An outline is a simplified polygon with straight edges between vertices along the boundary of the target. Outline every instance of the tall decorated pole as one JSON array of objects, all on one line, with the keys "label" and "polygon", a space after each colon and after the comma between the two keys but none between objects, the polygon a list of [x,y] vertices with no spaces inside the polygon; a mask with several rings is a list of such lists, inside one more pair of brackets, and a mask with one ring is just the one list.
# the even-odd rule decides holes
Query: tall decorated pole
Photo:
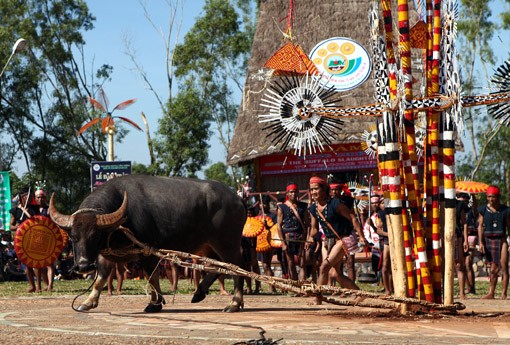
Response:
[{"label": "tall decorated pole", "polygon": [[[448,305],[453,304],[453,298],[455,242],[456,211],[455,188],[455,134],[456,128],[462,128],[461,113],[463,103],[459,102],[446,110],[442,115],[440,123],[444,129],[439,131],[442,135],[442,145],[444,193],[445,220],[444,225],[445,251],[444,250],[445,270],[444,303]],[[456,37],[456,4],[453,0],[448,0],[443,8],[442,21],[441,25],[443,29],[442,42],[442,64],[440,72],[440,78],[443,82],[439,91],[450,97],[461,94],[461,90],[454,45]]]},{"label": "tall decorated pole", "polygon": [[[402,213],[405,209],[403,206],[401,196],[401,182],[400,173],[401,165],[397,123],[394,111],[385,111],[383,114],[383,122],[385,139],[386,155],[386,173],[385,202],[386,208],[388,229],[390,232],[390,250],[392,261],[392,275],[394,286],[396,296],[405,297],[408,295],[407,273],[404,246],[404,238],[402,222]],[[386,53],[388,64],[388,73],[389,99],[386,100],[387,104],[396,98],[397,93],[396,66],[395,52],[393,46],[393,24],[391,10],[391,5],[389,0],[382,0],[381,5],[384,23],[386,43]],[[401,312],[406,312],[405,307],[403,305]]]},{"label": "tall decorated pole", "polygon": [[[402,150],[408,202],[419,252],[419,260],[425,259],[420,251],[424,244],[423,233],[422,210],[416,153],[415,148],[415,139],[414,116],[413,112],[402,105],[399,110],[404,114],[400,117],[404,125],[405,135],[405,141],[402,145]],[[398,0],[398,15],[399,43],[401,62],[401,81],[403,84],[403,103],[412,101],[413,93],[412,88],[412,84],[410,40],[410,31],[408,13],[408,0]],[[430,302],[434,300],[433,292],[430,288],[429,273],[426,267],[427,259],[424,266],[420,262],[422,280],[424,285],[425,295],[426,300]]]}]

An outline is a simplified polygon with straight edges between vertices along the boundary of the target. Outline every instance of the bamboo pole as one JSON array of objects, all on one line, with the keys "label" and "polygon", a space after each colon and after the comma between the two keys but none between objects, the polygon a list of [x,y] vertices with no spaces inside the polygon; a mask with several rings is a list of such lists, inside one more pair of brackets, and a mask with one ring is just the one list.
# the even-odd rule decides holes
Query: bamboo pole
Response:
[{"label": "bamboo pole", "polygon": [[[402,150],[404,165],[408,201],[418,245],[421,275],[423,280],[426,300],[430,302],[434,300],[433,290],[431,288],[430,276],[427,264],[427,258],[423,254],[424,245],[421,200],[419,187],[418,170],[415,146],[415,141],[414,118],[412,111],[400,109],[403,111],[403,118],[405,133],[405,141],[402,145]],[[398,0],[398,13],[399,43],[401,62],[402,77],[404,84],[404,92],[406,101],[411,101],[413,96],[412,91],[412,83],[409,22],[408,15],[408,0]]]}]

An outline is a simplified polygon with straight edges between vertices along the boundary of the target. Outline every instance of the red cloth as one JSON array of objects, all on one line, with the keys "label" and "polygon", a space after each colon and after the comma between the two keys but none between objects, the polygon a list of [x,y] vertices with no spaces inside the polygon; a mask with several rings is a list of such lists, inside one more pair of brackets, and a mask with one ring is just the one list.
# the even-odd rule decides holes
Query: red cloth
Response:
[{"label": "red cloth", "polygon": [[486,192],[487,195],[498,195],[499,197],[500,193],[500,189],[497,187],[493,186],[489,186],[489,187]]},{"label": "red cloth", "polygon": [[288,186],[287,184],[286,191],[287,192],[293,190],[298,190],[298,186],[295,184],[289,184]]},{"label": "red cloth", "polygon": [[342,185],[338,183],[331,183],[330,185],[329,183],[330,189],[336,189],[340,190]]},{"label": "red cloth", "polygon": [[317,176],[314,176],[310,178],[309,183],[310,184],[316,183],[322,185],[326,185],[326,181],[322,178]]}]

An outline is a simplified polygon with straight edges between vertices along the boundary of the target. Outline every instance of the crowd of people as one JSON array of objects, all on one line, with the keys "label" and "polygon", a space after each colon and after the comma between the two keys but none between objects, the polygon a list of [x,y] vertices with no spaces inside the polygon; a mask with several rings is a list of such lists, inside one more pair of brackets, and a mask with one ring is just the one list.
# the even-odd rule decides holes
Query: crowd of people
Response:
[{"label": "crowd of people", "polygon": [[[307,279],[321,285],[334,285],[338,283],[342,288],[357,289],[356,280],[355,254],[361,250],[369,251],[371,255],[371,267],[381,288],[380,292],[390,295],[393,291],[390,245],[385,209],[385,200],[381,193],[370,193],[369,207],[361,207],[345,184],[337,183],[328,183],[320,177],[312,177],[309,182],[309,204],[298,200],[298,185],[292,182],[287,185],[285,200],[276,201],[275,211],[278,227],[279,237],[284,240],[281,248],[276,248],[268,254],[274,256],[281,266],[283,277],[301,281]],[[470,294],[476,294],[475,274],[473,264],[476,258],[483,259],[489,271],[490,285],[488,294],[481,298],[494,299],[498,280],[501,276],[501,299],[507,299],[509,276],[509,257],[508,237],[510,233],[510,209],[500,202],[500,189],[491,185],[486,192],[487,204],[480,207],[475,194],[458,193],[456,206],[457,220],[455,236],[455,259],[459,290],[459,298],[463,300]],[[254,240],[247,237],[246,242],[252,241],[250,248],[252,255],[245,255],[249,260],[254,273],[260,273],[258,265],[254,264]],[[252,207],[249,216],[257,216],[256,209]],[[268,206],[264,206],[266,216],[270,212]],[[321,296],[317,296],[315,303],[320,303]],[[273,275],[271,271],[266,273],[264,268],[262,274]],[[249,284],[246,292],[252,292]],[[265,203],[269,203],[269,198],[265,198]],[[262,262],[260,252],[257,257]],[[256,285],[255,292],[260,288]]]},{"label": "crowd of people", "polygon": [[[299,200],[299,186],[293,182],[287,183],[284,200],[273,200],[266,194],[248,208],[248,217],[256,217],[261,220],[268,233],[279,238],[281,245],[264,251],[257,252],[257,238],[243,236],[241,246],[242,253],[246,266],[255,273],[273,276],[274,259],[278,262],[283,277],[299,281],[310,280],[320,285],[333,285],[337,283],[343,288],[358,289],[355,253],[362,251],[371,253],[371,269],[383,293],[390,295],[393,291],[390,246],[385,209],[385,201],[381,193],[369,193],[369,203],[362,203],[355,199],[346,184],[336,182],[330,183],[320,177],[312,176],[308,186],[310,199],[308,203]],[[491,185],[486,192],[487,204],[479,206],[475,194],[457,193],[456,201],[455,259],[460,299],[466,299],[467,295],[476,293],[475,275],[473,264],[476,256],[483,256],[489,269],[490,285],[488,294],[481,298],[495,299],[498,278],[502,281],[501,298],[506,300],[509,280],[508,237],[510,233],[510,208],[500,202],[500,189]],[[28,281],[28,292],[52,291],[54,279],[72,279],[78,277],[71,272],[73,261],[70,243],[63,251],[57,260],[47,267],[37,268],[28,267],[18,260],[11,239],[3,237],[0,248],[0,280]],[[38,183],[33,194],[28,188],[19,192],[16,198],[16,206],[11,209],[10,231],[13,235],[24,221],[36,215],[49,216],[44,184]],[[112,273],[108,280],[108,294],[121,294],[123,281],[130,278],[137,279],[147,278],[135,262],[128,265],[112,263]],[[191,278],[198,287],[201,272],[180,267],[173,263],[161,262],[159,274],[170,281],[170,292],[176,292],[179,279]],[[261,293],[260,281],[247,278],[245,293]],[[220,294],[229,294],[224,285],[224,276],[219,277]],[[314,303],[321,304],[321,296],[316,296]],[[276,289],[271,285],[268,292],[277,293]],[[277,229],[276,235],[270,231],[274,225]],[[117,288],[113,287],[113,279],[117,279]]]}]

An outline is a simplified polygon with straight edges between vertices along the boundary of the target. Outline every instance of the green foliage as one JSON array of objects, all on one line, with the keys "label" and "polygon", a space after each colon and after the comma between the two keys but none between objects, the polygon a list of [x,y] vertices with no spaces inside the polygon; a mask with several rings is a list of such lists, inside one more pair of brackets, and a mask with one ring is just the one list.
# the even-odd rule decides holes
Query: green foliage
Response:
[{"label": "green foliage", "polygon": [[[476,107],[463,110],[468,137],[471,143],[472,151],[457,163],[457,175],[470,178],[477,181],[498,185],[503,191],[502,202],[510,202],[510,194],[508,190],[510,183],[509,151],[510,137],[510,132],[508,128],[498,128],[497,124],[485,112],[485,108]],[[481,77],[477,75],[477,64],[481,64],[486,73],[490,70],[485,64],[494,64],[495,60],[492,46],[487,44],[499,27],[509,27],[504,19],[510,12],[499,13],[495,16],[491,16],[491,1],[477,0],[461,0],[461,15],[458,24],[460,47],[457,51],[462,52],[459,56],[462,67],[462,87],[465,94],[476,94],[479,89],[481,80],[490,78],[490,76]],[[501,26],[495,21],[503,19]]]},{"label": "green foliage", "polygon": [[254,32],[253,1],[244,1],[206,0],[204,7],[204,15],[196,20],[195,24],[185,36],[183,43],[175,47],[175,53],[173,63],[175,67],[175,75],[182,80],[193,80],[196,89],[199,93],[204,109],[211,116],[209,120],[215,125],[215,129],[226,153],[230,144],[237,115],[238,105],[236,99],[241,92]]},{"label": "green foliage", "polygon": [[219,181],[233,188],[237,188],[232,178],[228,173],[226,164],[222,162],[218,162],[213,164],[209,168],[204,171],[205,178],[209,180],[214,180]]},{"label": "green foliage", "polygon": [[[9,146],[11,150],[2,150],[0,161],[4,170],[11,170],[15,158],[23,158],[27,166],[31,185],[37,180],[47,180],[49,190],[57,192],[57,199],[65,204],[64,210],[76,206],[79,201],[89,190],[89,172],[88,163],[92,160],[102,160],[106,157],[105,136],[96,130],[76,138],[77,131],[88,117],[87,96],[93,96],[93,91],[107,79],[112,71],[111,66],[101,66],[96,74],[97,78],[87,78],[86,74],[95,75],[85,70],[83,62],[78,63],[84,44],[82,33],[93,28],[94,17],[89,13],[85,0],[56,0],[40,1],[30,0],[26,1],[1,1],[0,6],[2,20],[0,24],[0,61],[6,61],[16,39],[21,36],[28,41],[28,51],[22,51],[15,55],[1,80],[0,123],[0,146]],[[117,139],[122,139],[122,130]]]},{"label": "green foliage", "polygon": [[187,80],[179,92],[167,106],[168,113],[159,120],[158,136],[154,141],[154,149],[157,154],[156,161],[157,171],[160,175],[183,176],[195,177],[195,175],[207,161],[207,150],[209,146],[207,142],[210,134],[209,129],[210,114],[207,107],[204,103],[200,93],[195,87],[192,80]]}]

